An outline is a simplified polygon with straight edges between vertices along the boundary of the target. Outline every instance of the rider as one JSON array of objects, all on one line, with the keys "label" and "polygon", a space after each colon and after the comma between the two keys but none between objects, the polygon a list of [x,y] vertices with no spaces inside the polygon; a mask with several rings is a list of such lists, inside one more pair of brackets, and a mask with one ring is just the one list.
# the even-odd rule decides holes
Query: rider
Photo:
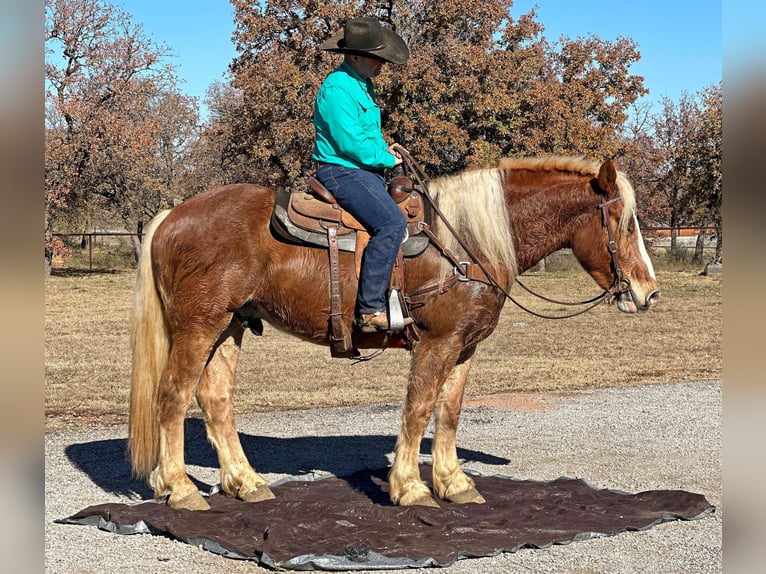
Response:
[{"label": "rider", "polygon": [[[375,100],[372,78],[380,73],[384,63],[405,64],[409,56],[408,46],[397,33],[382,26],[375,18],[365,17],[347,21],[343,30],[324,42],[320,49],[344,54],[344,60],[324,81],[316,96],[313,121],[316,134],[312,157],[318,164],[316,177],[335,197],[338,203],[365,227],[371,235],[361,265],[354,321],[364,333],[391,329],[386,309],[386,293],[392,269],[401,243],[406,236],[407,229],[404,217],[386,189],[383,173],[384,168],[392,168],[402,163],[398,143],[387,145],[381,131],[381,112]],[[405,318],[404,325],[412,324],[412,318]]]}]

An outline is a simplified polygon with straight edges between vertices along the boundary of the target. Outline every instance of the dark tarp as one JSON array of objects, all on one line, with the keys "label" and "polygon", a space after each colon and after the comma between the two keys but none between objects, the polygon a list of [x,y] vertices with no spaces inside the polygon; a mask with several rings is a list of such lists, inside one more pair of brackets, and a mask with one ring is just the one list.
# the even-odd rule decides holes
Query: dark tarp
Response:
[{"label": "dark tarp", "polygon": [[[538,548],[633,530],[644,530],[664,521],[695,519],[715,510],[702,495],[676,490],[655,490],[633,494],[612,490],[596,490],[582,480],[562,478],[545,483],[500,476],[473,476],[478,489],[487,500],[486,505],[441,503],[441,508],[392,506],[388,498],[387,469],[360,471],[343,478],[330,477],[317,480],[290,479],[271,485],[277,499],[256,503],[246,503],[215,493],[208,498],[211,510],[199,512],[176,510],[155,501],[136,504],[104,504],[90,507],[57,522],[93,525],[120,534],[147,533],[166,535],[228,557],[253,560],[267,567],[298,570],[367,570],[450,565],[459,559],[495,555],[501,552],[513,552],[524,547]],[[430,466],[420,468],[425,479],[430,472]]]}]

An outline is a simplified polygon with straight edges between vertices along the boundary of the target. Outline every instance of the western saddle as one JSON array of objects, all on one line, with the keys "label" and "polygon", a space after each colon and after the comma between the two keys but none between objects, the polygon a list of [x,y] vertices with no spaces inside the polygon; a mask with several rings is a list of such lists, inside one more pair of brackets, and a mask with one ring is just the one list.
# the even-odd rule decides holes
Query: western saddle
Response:
[{"label": "western saddle", "polygon": [[[354,252],[356,275],[358,279],[363,253],[370,237],[363,225],[341,207],[331,193],[312,175],[308,180],[308,189],[300,191],[278,190],[272,215],[272,228],[279,237],[290,242],[328,248],[330,268],[330,296],[329,331],[331,356],[359,358],[359,351],[353,346],[351,334],[342,317],[339,251]],[[432,215],[430,202],[424,201],[422,193],[408,176],[400,175],[392,178],[388,186],[389,193],[400,208],[407,223],[408,238],[401,247],[389,281],[389,320],[393,326],[402,321],[409,313],[403,294],[404,286],[403,257],[415,257],[423,252],[430,242],[429,234],[423,232],[430,224]],[[409,348],[418,335],[411,326],[403,330],[404,344]]]}]

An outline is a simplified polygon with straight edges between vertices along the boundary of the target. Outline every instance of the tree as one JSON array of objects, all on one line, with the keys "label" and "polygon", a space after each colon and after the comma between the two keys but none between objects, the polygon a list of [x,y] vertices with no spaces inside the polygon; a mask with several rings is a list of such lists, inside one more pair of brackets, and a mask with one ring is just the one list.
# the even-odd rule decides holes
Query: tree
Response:
[{"label": "tree", "polygon": [[274,0],[258,3],[242,0],[231,0],[235,10],[235,43],[239,55],[232,64],[233,85],[242,97],[239,118],[219,131],[230,133],[236,144],[220,147],[247,160],[251,177],[272,185],[290,185],[311,170],[313,99],[323,79],[339,62],[339,57],[319,51],[319,44],[351,17],[372,14],[397,31],[410,46],[411,61],[404,67],[387,66],[376,82],[378,99],[383,111],[383,130],[388,139],[405,144],[428,172],[447,173],[509,155],[548,153],[569,153],[603,157],[614,155],[621,147],[620,130],[627,108],[645,91],[640,77],[628,75],[629,66],[640,57],[633,42],[624,38],[611,43],[594,37],[549,44],[542,36],[543,26],[535,20],[535,11],[513,19],[511,0],[445,0],[438,2],[415,0],[316,2],[312,0]]},{"label": "tree", "polygon": [[[718,83],[707,87],[699,94],[701,101],[697,123],[696,137],[693,144],[696,158],[692,178],[691,200],[696,204],[695,223],[701,227],[713,226],[716,231],[716,250],[714,260],[720,262],[723,256],[722,202],[723,186],[722,146],[723,138],[722,126],[723,108],[722,84]],[[699,246],[695,252],[695,260],[702,261],[702,251]]]},{"label": "tree", "polygon": [[694,137],[695,121],[698,113],[695,101],[685,92],[677,103],[666,97],[662,101],[662,110],[654,119],[654,139],[663,160],[656,165],[659,175],[655,189],[665,201],[658,204],[661,210],[656,219],[671,227],[671,254],[678,254],[677,228],[690,219],[690,211],[692,207],[689,191],[691,187],[693,152],[689,144]]},{"label": "tree", "polygon": [[247,148],[249,138],[236,137],[235,134],[247,133],[247,117],[242,92],[229,83],[215,82],[208,88],[205,99],[205,103],[209,111],[209,118],[188,150],[186,160],[190,168],[184,179],[184,198],[216,186],[249,181],[264,181],[252,173]]},{"label": "tree", "polygon": [[[677,228],[682,227],[698,227],[704,229],[711,226],[716,229],[716,261],[722,258],[722,223],[721,214],[722,192],[722,91],[719,84],[710,86],[695,96],[684,93],[677,102],[664,97],[661,112],[649,116],[648,127],[633,128],[632,138],[634,157],[633,164],[646,166],[636,170],[634,181],[639,191],[644,219],[655,225],[662,225],[671,227],[671,256],[685,256],[685,249],[681,249],[677,240]],[[704,233],[700,233],[693,259],[701,262]]]},{"label": "tree", "polygon": [[145,168],[145,188],[155,192],[154,201],[144,203],[146,216],[151,217],[160,209],[186,198],[188,193],[183,182],[194,165],[189,160],[190,150],[199,137],[197,103],[194,98],[183,95],[176,91],[161,92],[148,102],[147,110],[150,115],[157,118],[155,136],[156,154],[153,162]]},{"label": "tree", "polygon": [[658,166],[663,165],[664,159],[654,139],[653,127],[655,119],[651,102],[641,102],[632,106],[628,121],[624,124],[623,133],[623,138],[619,160],[620,165],[625,172],[630,174],[630,178],[636,192],[637,209],[642,226],[660,226],[667,200],[661,195],[653,190],[661,178],[661,171]]},{"label": "tree", "polygon": [[[156,46],[144,36],[141,26],[133,24],[128,14],[101,0],[46,0],[45,42],[46,46],[46,233],[49,238],[53,229],[80,231],[98,222],[106,226],[118,222],[130,229],[168,203],[173,193],[173,180],[179,167],[179,155],[170,149],[184,144],[197,120],[194,100],[179,95],[172,67],[162,63],[168,48]],[[45,256],[51,256],[57,247],[51,242]]]}]

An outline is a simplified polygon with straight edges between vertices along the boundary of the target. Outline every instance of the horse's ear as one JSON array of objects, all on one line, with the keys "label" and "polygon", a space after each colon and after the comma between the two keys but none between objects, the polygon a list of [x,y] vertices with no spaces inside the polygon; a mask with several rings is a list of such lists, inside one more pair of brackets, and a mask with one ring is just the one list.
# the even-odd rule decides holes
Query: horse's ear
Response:
[{"label": "horse's ear", "polygon": [[616,188],[617,169],[613,160],[610,159],[605,161],[600,168],[597,180],[598,180],[598,184],[601,189],[608,194],[614,192]]}]

